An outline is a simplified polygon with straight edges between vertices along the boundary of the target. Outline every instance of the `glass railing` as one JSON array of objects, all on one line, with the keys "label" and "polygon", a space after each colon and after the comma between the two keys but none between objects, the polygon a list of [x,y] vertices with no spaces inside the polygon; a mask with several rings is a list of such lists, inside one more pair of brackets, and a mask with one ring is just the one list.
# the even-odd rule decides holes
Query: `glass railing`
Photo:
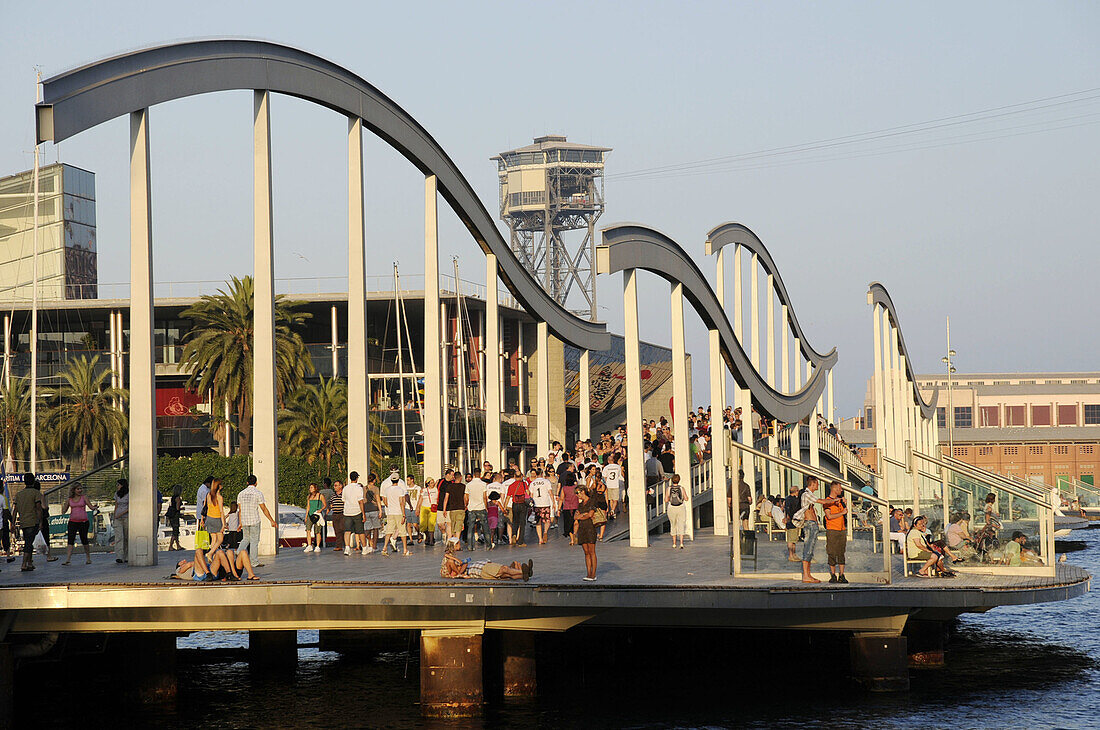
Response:
[{"label": "glass railing", "polygon": [[1100,515],[1100,488],[1072,477],[1058,477],[1058,484],[1062,496],[1064,508],[1074,513],[1079,513],[1088,518],[1094,519]]},{"label": "glass railing", "polygon": [[915,452],[912,456],[920,478],[919,494],[922,498],[933,493],[932,484],[946,485],[946,501],[941,497],[940,503],[924,502],[920,511],[928,518],[932,539],[943,539],[950,553],[951,568],[958,571],[990,574],[1051,576],[1055,575],[1054,554],[1054,511],[1051,492],[1043,488],[1015,482],[1005,477],[984,472],[974,467]]},{"label": "glass railing", "polygon": [[[734,463],[756,463],[766,467],[761,471],[778,475],[771,486],[765,486],[765,500],[750,506],[749,529],[743,530],[739,520],[731,525],[731,572],[739,577],[801,580],[801,559],[812,552],[811,570],[815,579],[826,580],[829,576],[826,566],[830,552],[838,559],[843,556],[844,574],[849,582],[882,584],[891,582],[891,557],[883,542],[888,532],[888,502],[874,493],[876,485],[869,485],[867,492],[823,470],[808,466],[782,455],[770,454],[730,441]],[[786,496],[796,496],[811,476],[819,481],[815,494],[819,500],[827,500],[830,483],[838,484],[846,513],[830,523],[840,529],[828,529],[826,509],[819,504],[816,508],[820,529],[814,531],[808,519],[802,524],[790,524],[782,505]],[[734,516],[743,512],[738,491],[735,487],[730,490]],[[780,504],[782,524],[777,523],[771,511],[767,511],[767,504]],[[791,544],[786,541],[793,538],[793,560]]]}]

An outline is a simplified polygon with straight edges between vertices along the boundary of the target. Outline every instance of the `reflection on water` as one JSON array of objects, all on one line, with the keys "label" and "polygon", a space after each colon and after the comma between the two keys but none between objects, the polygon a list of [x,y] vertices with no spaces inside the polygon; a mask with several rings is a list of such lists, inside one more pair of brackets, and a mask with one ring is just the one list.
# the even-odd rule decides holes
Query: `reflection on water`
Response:
[{"label": "reflection on water", "polygon": [[[419,716],[417,651],[388,651],[364,660],[301,647],[297,672],[290,676],[255,673],[243,657],[248,635],[242,632],[198,633],[179,639],[179,696],[175,707],[115,707],[112,701],[120,689],[111,672],[84,672],[79,679],[115,724],[143,727],[153,725],[217,728],[263,727],[278,728],[490,728],[520,726],[565,728],[806,727],[852,728],[863,727],[1082,727],[1095,725],[1100,714],[1100,638],[1096,630],[1097,599],[1090,594],[1068,602],[998,609],[983,615],[964,615],[951,638],[945,669],[913,671],[911,692],[901,695],[870,695],[852,689],[842,680],[843,666],[833,666],[847,642],[830,634],[783,638],[761,633],[737,636],[732,643],[698,632],[703,641],[671,633],[649,635],[651,645],[605,646],[592,637],[581,639],[585,662],[552,655],[539,679],[541,698],[531,703],[490,703],[483,718],[467,721],[425,721]],[[88,720],[87,706],[49,682],[18,686],[21,691],[46,693],[38,698],[20,697],[21,726],[67,726]],[[1100,566],[1100,530],[1080,532],[1087,549],[1073,554],[1073,561],[1095,572]],[[540,668],[546,651],[573,654],[576,646],[540,647]],[[45,700],[51,704],[48,717],[24,713]],[[299,632],[299,643],[316,644],[317,632]],[[73,667],[52,665],[53,672],[71,672]]]}]

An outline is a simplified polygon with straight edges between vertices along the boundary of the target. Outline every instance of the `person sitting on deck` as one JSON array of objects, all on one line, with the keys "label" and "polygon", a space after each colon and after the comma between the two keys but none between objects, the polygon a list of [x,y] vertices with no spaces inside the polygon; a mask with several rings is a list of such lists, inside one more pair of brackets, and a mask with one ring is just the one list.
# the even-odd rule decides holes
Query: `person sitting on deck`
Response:
[{"label": "person sitting on deck", "polygon": [[176,571],[168,578],[183,580],[192,580],[196,582],[204,582],[222,580],[240,580],[241,571],[245,572],[248,580],[260,580],[253,571],[247,551],[238,551],[234,557],[233,551],[215,550],[205,554],[201,549],[195,549],[194,560],[181,559],[176,563]]},{"label": "person sitting on deck", "polygon": [[1011,567],[1021,567],[1028,564],[1041,565],[1043,564],[1042,560],[1032,551],[1026,548],[1027,538],[1023,532],[1018,530],[1013,532],[1011,539],[1007,544],[1004,551],[1005,563]]},{"label": "person sitting on deck", "polygon": [[934,548],[926,532],[927,528],[927,518],[922,515],[915,518],[912,526],[906,536],[906,560],[926,560],[925,564],[920,568],[917,574],[921,577],[929,578],[934,577],[930,571],[934,568],[946,577],[954,577],[955,573],[947,569],[944,562],[944,553]]},{"label": "person sitting on deck", "polygon": [[529,560],[524,564],[514,561],[508,566],[489,561],[476,561],[464,560],[457,557],[458,543],[458,538],[451,538],[448,543],[443,556],[440,572],[441,577],[456,579],[521,580],[528,581],[533,573],[533,561]]},{"label": "person sitting on deck", "polygon": [[906,523],[903,510],[899,508],[893,508],[891,512],[890,521],[890,530],[889,539],[897,544],[898,554],[904,554],[904,547],[906,534],[910,526]]}]

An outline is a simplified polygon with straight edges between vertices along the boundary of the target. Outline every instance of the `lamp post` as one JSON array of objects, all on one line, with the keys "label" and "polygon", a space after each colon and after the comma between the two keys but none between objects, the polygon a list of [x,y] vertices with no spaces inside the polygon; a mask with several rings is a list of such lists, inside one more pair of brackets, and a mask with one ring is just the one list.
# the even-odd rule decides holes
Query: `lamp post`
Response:
[{"label": "lamp post", "polygon": [[953,423],[954,419],[952,389],[952,376],[956,371],[953,362],[956,352],[950,347],[950,321],[948,316],[947,321],[947,340],[948,354],[940,359],[947,367],[948,402],[946,422],[948,426],[949,436],[949,450],[952,457],[954,456],[953,447]]}]

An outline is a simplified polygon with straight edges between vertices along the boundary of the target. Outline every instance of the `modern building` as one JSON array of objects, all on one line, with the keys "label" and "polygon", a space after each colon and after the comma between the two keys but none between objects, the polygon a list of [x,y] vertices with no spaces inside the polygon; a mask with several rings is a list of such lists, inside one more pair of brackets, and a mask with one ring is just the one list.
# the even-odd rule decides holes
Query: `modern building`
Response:
[{"label": "modern building", "polygon": [[[952,375],[950,385],[945,374],[917,376],[920,389],[926,399],[938,388],[937,418],[942,449],[959,459],[991,471],[1054,485],[1060,478],[1071,477],[1090,484],[1095,483],[1100,463],[1100,372],[1072,373],[989,373]],[[874,431],[873,383],[869,383],[862,417],[842,422],[841,434],[851,443],[868,447],[868,457],[873,459]]]},{"label": "modern building", "polygon": [[[40,168],[38,188],[38,297],[43,300],[87,299],[97,297],[96,217],[94,173],[66,164],[55,164]],[[26,171],[0,179],[0,301],[31,301],[34,275],[34,184],[32,171]]]}]

